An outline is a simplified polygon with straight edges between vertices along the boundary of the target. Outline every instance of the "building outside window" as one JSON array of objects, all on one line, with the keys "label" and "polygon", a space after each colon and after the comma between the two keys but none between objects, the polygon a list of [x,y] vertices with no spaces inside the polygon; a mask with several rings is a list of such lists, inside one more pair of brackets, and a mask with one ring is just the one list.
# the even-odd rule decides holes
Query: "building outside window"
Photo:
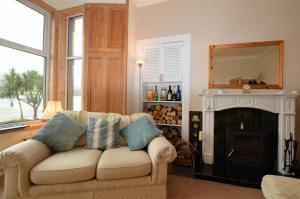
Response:
[{"label": "building outside window", "polygon": [[0,3],[0,125],[11,123],[35,120],[40,118],[46,99],[46,88],[49,53],[50,16],[50,14],[26,0],[1,0]]}]

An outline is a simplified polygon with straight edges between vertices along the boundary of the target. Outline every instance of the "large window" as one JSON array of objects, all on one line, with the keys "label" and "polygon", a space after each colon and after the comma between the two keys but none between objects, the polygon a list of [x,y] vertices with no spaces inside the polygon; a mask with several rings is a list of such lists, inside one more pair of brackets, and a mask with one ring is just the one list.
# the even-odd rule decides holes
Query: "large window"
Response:
[{"label": "large window", "polygon": [[83,16],[82,15],[78,16],[68,17],[68,47],[67,68],[67,72],[68,76],[67,80],[68,94],[67,93],[68,100],[67,104],[69,110],[73,110],[77,111],[81,110],[82,98],[82,60],[83,38]]},{"label": "large window", "polygon": [[0,124],[4,124],[23,121],[35,120],[39,118],[43,109],[43,105],[46,97],[45,85],[49,51],[48,50],[50,17],[48,13],[28,1],[22,0],[1,0],[0,3]]}]

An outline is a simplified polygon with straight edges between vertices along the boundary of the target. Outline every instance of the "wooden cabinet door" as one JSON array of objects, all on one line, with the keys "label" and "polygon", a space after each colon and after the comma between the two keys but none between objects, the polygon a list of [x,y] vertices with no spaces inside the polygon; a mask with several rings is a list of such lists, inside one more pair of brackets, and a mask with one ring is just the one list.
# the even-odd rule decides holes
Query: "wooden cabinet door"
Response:
[{"label": "wooden cabinet door", "polygon": [[158,82],[162,81],[166,82],[183,81],[183,42],[171,42],[169,43],[164,43],[152,45],[147,45],[142,48],[142,52],[143,58],[147,61],[143,66],[143,82]]},{"label": "wooden cabinet door", "polygon": [[169,43],[163,44],[163,51],[163,77],[164,81],[183,81],[183,43],[181,42],[175,42],[173,43]]},{"label": "wooden cabinet door", "polygon": [[84,85],[83,106],[84,110],[96,112],[115,112],[124,114],[126,110],[126,80],[127,74],[126,70],[127,44],[127,4],[86,4],[84,12],[84,77]]},{"label": "wooden cabinet door", "polygon": [[142,66],[143,74],[143,82],[157,82],[162,81],[161,79],[162,77],[161,76],[163,72],[162,69],[162,49],[160,44],[156,44],[158,45],[151,45],[143,47],[142,51],[143,55],[143,57],[146,61],[143,67]]}]

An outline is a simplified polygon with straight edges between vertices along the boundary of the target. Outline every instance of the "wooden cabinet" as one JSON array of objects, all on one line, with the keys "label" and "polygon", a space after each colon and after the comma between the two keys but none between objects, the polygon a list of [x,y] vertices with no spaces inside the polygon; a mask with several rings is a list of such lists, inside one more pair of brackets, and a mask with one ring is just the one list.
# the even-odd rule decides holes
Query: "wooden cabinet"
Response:
[{"label": "wooden cabinet", "polygon": [[183,81],[183,43],[179,41],[180,42],[174,42],[157,44],[153,45],[147,45],[142,47],[142,57],[145,58],[146,62],[143,67],[143,82],[156,82]]},{"label": "wooden cabinet", "polygon": [[84,110],[96,112],[114,112],[124,114],[126,109],[126,80],[127,75],[126,71],[127,49],[127,4],[86,4],[84,10],[84,82],[83,105]]}]

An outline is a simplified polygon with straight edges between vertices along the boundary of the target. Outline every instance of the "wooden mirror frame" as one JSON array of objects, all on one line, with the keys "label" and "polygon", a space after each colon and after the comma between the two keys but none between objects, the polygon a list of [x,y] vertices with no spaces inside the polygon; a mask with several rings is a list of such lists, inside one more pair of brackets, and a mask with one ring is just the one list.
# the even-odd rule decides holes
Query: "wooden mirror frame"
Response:
[{"label": "wooden mirror frame", "polygon": [[258,46],[277,46],[279,50],[278,51],[278,56],[277,77],[277,84],[252,84],[251,87],[253,89],[282,89],[283,87],[283,59],[284,41],[282,40],[278,40],[276,41],[272,41],[254,42],[242,43],[232,44],[210,45],[209,48],[209,79],[208,77],[209,88],[232,88],[239,89],[243,87],[243,84],[239,85],[221,84],[214,84],[213,81],[214,57],[214,51],[215,49],[236,48],[251,47]]}]

